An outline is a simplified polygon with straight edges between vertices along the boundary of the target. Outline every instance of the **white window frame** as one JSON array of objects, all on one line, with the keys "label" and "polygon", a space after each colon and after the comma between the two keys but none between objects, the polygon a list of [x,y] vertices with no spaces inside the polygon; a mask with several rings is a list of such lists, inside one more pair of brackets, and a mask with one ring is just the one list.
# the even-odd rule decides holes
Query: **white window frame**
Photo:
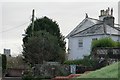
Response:
[{"label": "white window frame", "polygon": [[78,42],[78,47],[83,47],[83,39],[79,39]]}]

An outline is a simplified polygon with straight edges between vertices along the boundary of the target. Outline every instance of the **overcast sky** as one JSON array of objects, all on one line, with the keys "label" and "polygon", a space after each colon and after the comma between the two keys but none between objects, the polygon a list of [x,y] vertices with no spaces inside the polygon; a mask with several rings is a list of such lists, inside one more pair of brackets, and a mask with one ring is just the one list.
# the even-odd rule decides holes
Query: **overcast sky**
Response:
[{"label": "overcast sky", "polygon": [[115,23],[118,23],[118,3],[117,1],[111,2],[86,2],[88,1],[84,2],[48,2],[17,2],[11,1],[13,2],[9,2],[6,0],[5,1],[0,3],[0,53],[3,53],[3,50],[4,48],[11,49],[12,52],[11,52],[13,56],[20,54],[22,51],[22,34],[24,34],[24,31],[27,27],[29,25],[32,13],[32,9],[35,9],[35,16],[39,18],[46,16],[54,20],[58,23],[62,34],[65,36],[79,24],[85,17],[85,13],[89,13],[88,14],[89,17],[99,19],[100,11],[102,9],[107,9],[108,7],[113,8],[113,14],[115,18]]}]

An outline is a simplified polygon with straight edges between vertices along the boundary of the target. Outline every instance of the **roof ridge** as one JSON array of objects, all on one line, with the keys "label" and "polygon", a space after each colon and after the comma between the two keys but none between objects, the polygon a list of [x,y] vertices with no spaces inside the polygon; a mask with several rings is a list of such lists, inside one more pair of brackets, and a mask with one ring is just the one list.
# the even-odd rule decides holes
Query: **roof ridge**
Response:
[{"label": "roof ridge", "polygon": [[102,22],[104,21],[97,19],[89,17],[87,18],[90,19],[96,20]]}]

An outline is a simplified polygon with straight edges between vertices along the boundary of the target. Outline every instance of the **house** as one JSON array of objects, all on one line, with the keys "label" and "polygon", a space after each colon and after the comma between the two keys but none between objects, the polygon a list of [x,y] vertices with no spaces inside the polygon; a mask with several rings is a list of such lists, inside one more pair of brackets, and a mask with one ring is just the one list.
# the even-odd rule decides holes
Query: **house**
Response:
[{"label": "house", "polygon": [[120,40],[120,36],[119,32],[120,30],[119,25],[114,23],[114,19],[115,19],[113,16],[113,9],[109,9],[109,8],[105,10],[101,10],[100,13],[99,19],[95,19],[88,17],[87,13],[86,16],[84,20],[75,28],[66,36],[68,39],[68,60],[73,60],[82,58],[86,55],[89,55],[91,51],[91,42],[94,40],[98,40],[96,39],[107,37],[111,37],[114,41],[118,41]]},{"label": "house", "polygon": [[4,49],[4,54],[8,57],[12,56],[11,55],[11,50],[9,49]]}]

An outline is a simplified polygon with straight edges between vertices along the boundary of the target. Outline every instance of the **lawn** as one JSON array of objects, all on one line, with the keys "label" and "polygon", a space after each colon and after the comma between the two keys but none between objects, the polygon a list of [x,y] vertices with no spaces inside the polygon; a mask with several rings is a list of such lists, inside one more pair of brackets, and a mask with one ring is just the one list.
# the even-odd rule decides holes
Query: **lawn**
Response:
[{"label": "lawn", "polygon": [[[120,65],[119,64],[120,64],[120,62],[117,62],[105,67],[101,68],[102,69],[96,70],[96,71],[92,71],[86,74],[83,74],[81,76],[78,77],[73,79],[73,80],[86,80],[88,77],[89,79],[93,80],[92,78],[94,78],[95,80],[99,78],[102,78],[102,80],[104,80],[104,79],[107,80],[106,78],[109,78],[110,79],[110,78],[117,78],[120,77],[120,75],[118,76],[118,72],[120,72],[120,69],[119,68],[120,68]],[[97,78],[95,79],[95,78]],[[83,79],[84,78],[84,79]],[[86,79],[85,78],[86,78]]]}]

